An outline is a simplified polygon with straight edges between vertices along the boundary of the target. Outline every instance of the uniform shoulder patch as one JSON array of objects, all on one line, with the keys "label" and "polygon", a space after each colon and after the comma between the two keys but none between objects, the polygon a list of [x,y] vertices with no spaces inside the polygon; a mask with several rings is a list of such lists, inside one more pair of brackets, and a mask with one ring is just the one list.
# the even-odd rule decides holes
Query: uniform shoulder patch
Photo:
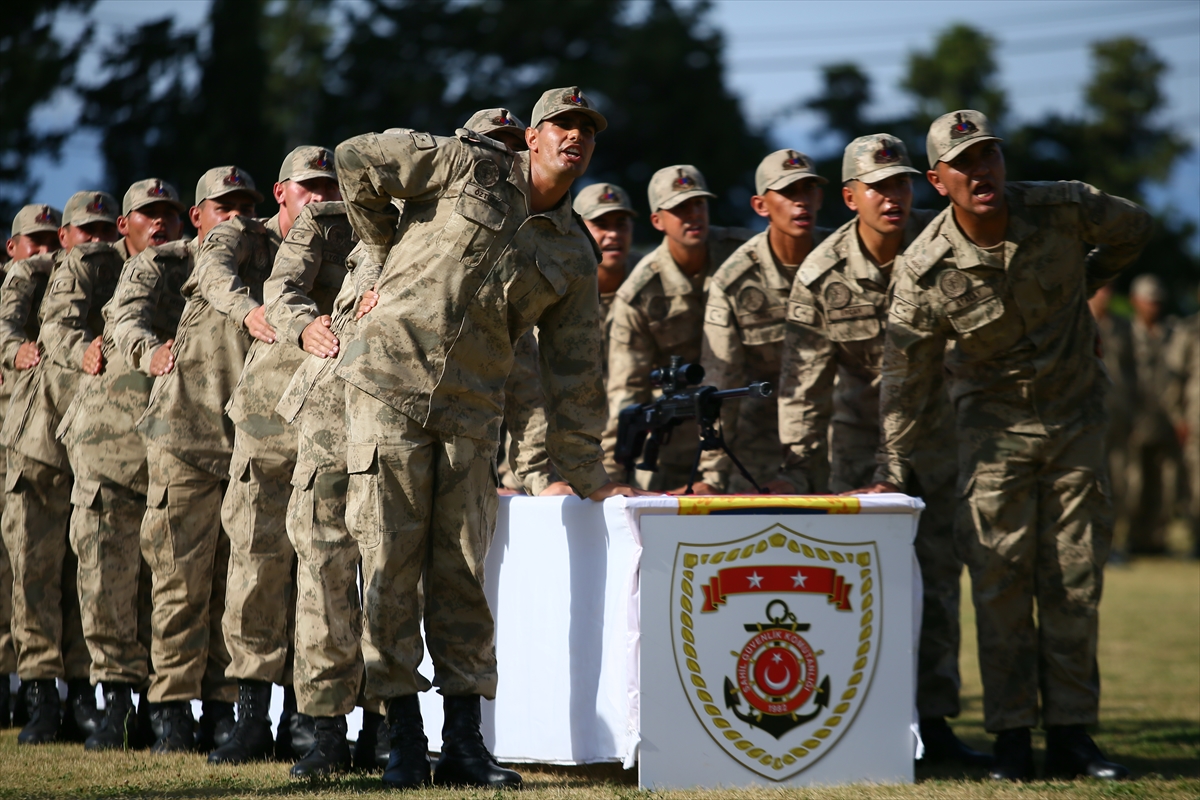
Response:
[{"label": "uniform shoulder patch", "polygon": [[845,260],[847,247],[846,236],[853,234],[854,220],[851,220],[828,237],[815,248],[804,261],[797,274],[797,280],[804,285],[810,287],[831,270],[835,268]]},{"label": "uniform shoulder patch", "polygon": [[923,275],[951,250],[951,245],[948,239],[942,235],[942,227],[949,218],[947,214],[932,221],[904,252],[897,256],[896,266],[910,270],[917,278]]},{"label": "uniform shoulder patch", "polygon": [[1032,206],[1057,205],[1075,202],[1079,202],[1078,185],[1073,182],[1065,181],[1056,181],[1054,182],[1036,182],[1018,183],[1017,187],[1022,191],[1024,204]]},{"label": "uniform shoulder patch", "polygon": [[705,324],[710,324],[722,327],[728,327],[730,323],[730,311],[717,305],[707,305],[704,320]]},{"label": "uniform shoulder patch", "polygon": [[787,311],[787,320],[809,326],[816,326],[818,312],[815,306],[795,300],[789,300]]},{"label": "uniform shoulder patch", "polygon": [[738,248],[717,270],[711,278],[711,287],[716,289],[723,290],[731,286],[747,273],[757,266],[758,262],[751,245],[747,243]]},{"label": "uniform shoulder patch", "polygon": [[917,305],[910,302],[902,297],[894,296],[890,305],[889,312],[889,316],[907,324],[912,325],[916,320],[919,309]]},{"label": "uniform shoulder patch", "polygon": [[627,303],[632,304],[643,289],[659,276],[654,261],[654,253],[652,252],[641,260],[622,284],[617,293],[617,297]]},{"label": "uniform shoulder patch", "polygon": [[415,147],[420,150],[432,149],[436,147],[436,141],[432,135],[426,132],[410,131]]}]

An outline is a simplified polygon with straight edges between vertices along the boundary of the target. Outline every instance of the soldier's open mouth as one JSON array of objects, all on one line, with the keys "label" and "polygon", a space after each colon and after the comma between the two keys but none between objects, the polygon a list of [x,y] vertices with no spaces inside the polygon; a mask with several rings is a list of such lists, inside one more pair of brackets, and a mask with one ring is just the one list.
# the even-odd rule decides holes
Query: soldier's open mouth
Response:
[{"label": "soldier's open mouth", "polygon": [[995,192],[993,187],[990,183],[982,182],[973,187],[973,195],[977,198],[985,202],[990,201],[995,198]]}]

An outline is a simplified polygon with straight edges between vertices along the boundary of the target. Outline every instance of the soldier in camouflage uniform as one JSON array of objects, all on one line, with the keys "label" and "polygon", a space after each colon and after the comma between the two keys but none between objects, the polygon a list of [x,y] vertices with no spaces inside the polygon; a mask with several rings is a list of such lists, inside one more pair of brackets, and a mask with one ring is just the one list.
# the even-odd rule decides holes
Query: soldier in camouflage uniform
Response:
[{"label": "soldier in camouflage uniform", "polygon": [[[704,311],[712,275],[738,247],[754,235],[747,229],[710,226],[708,220],[708,198],[713,197],[700,171],[691,165],[678,165],[658,170],[651,178],[648,191],[652,226],[665,234],[661,245],[640,261],[618,291],[612,312],[607,387],[609,414],[603,441],[607,469],[613,476],[625,471],[614,462],[619,413],[627,405],[650,401],[655,393],[649,377],[654,368],[667,366],[672,355],[681,356],[686,364],[700,361]],[[677,490],[689,479],[699,440],[694,425],[675,429],[671,441],[660,450],[658,473],[640,473],[636,480],[643,488]]]},{"label": "soldier in camouflage uniform", "polygon": [[[43,264],[48,270],[54,264],[52,254],[60,248],[58,232],[61,222],[61,212],[43,203],[23,206],[13,219],[10,238],[6,241],[6,254],[11,261],[4,265],[4,288],[0,290],[0,346],[3,362],[0,368],[0,424],[8,407],[12,388],[16,378],[14,358],[22,344],[30,344],[36,356],[37,310],[44,290],[47,273],[39,271],[32,264]],[[16,672],[16,657],[11,635],[12,574],[6,547],[0,537],[0,729],[10,726],[10,695],[9,674]],[[19,693],[16,713],[12,720],[22,726],[26,720],[23,693]],[[0,455],[0,480],[6,475],[6,457]],[[30,263],[34,256],[43,257]]]},{"label": "soldier in camouflage uniform", "polygon": [[616,294],[630,270],[630,264],[637,264],[643,258],[640,254],[632,252],[635,212],[628,194],[619,185],[600,183],[586,187],[575,196],[572,208],[584,221],[586,227],[600,249],[601,259],[598,269],[598,279],[603,329],[602,372],[607,380],[609,344]]},{"label": "soldier in camouflage uniform", "polygon": [[[756,194],[750,201],[756,213],[769,219],[769,227],[738,248],[713,275],[705,312],[701,362],[706,372],[705,382],[722,390],[742,386],[751,381],[779,382],[787,299],[800,264],[829,231],[816,225],[816,216],[822,204],[825,179],[816,174],[811,158],[790,148],[766,155],[756,170]],[[720,417],[724,441],[755,480],[774,492],[791,488],[773,481],[781,459],[777,399],[749,398],[724,403]],[[694,489],[697,494],[755,491],[723,451],[705,451],[699,464],[700,478]]]},{"label": "soldier in camouflage uniform", "polygon": [[[228,485],[222,505],[222,523],[232,545],[223,624],[224,640],[232,658],[226,675],[239,683],[238,722],[229,741],[209,754],[209,763],[237,764],[271,757],[276,752],[283,761],[302,754],[308,747],[292,744],[293,737],[310,738],[306,719],[296,716],[291,671],[295,605],[293,579],[295,553],[287,538],[285,520],[296,456],[296,432],[273,410],[304,355],[301,338],[290,327],[285,341],[254,341],[225,411],[236,426]],[[328,315],[346,272],[345,262],[352,245],[352,233],[341,204],[330,149],[301,145],[285,158],[274,193],[280,203],[279,226],[284,239],[272,267],[308,280],[290,298],[296,303],[300,294],[317,306],[319,316]],[[285,686],[284,716],[280,719],[278,748],[272,737],[269,709],[272,683]]]},{"label": "soldier in camouflage uniform", "polygon": [[[22,373],[13,386],[12,397],[0,438],[9,450],[2,530],[13,568],[13,634],[21,679],[29,683],[26,704],[29,720],[17,740],[34,745],[62,738],[82,740],[94,733],[99,720],[94,691],[87,677],[91,663],[80,629],[75,558],[68,545],[72,475],[66,452],[53,436],[82,375],[99,353],[97,335],[102,329],[100,306],[109,299],[128,251],[124,239],[114,247],[118,206],[114,198],[103,192],[78,192],[68,200],[59,234],[62,246],[37,314],[40,322],[36,348],[22,348],[38,356],[35,364]],[[55,679],[66,678],[69,690],[65,729],[56,684]]]},{"label": "soldier in camouflage uniform", "polygon": [[1136,257],[1152,233],[1150,215],[1134,204],[1076,182],[1006,183],[1003,157],[987,118],[965,109],[934,120],[928,136],[929,180],[951,203],[898,259],[884,352],[881,395],[881,442],[874,491],[904,487],[917,466],[913,458],[923,431],[920,424],[944,368],[956,413],[960,494],[956,540],[971,573],[984,693],[985,728],[997,734],[993,778],[1022,781],[1034,775],[1030,731],[1040,720],[1047,730],[1046,773],[1118,779],[1129,771],[1107,760],[1084,730],[1098,718],[1097,611],[1112,532],[1112,514],[1104,454],[1104,370],[1096,352],[1096,328],[1085,301]]},{"label": "soldier in camouflage uniform", "polygon": [[527,149],[524,139],[525,124],[514,114],[506,108],[490,108],[477,111],[464,123],[462,127],[497,140],[507,145],[516,153]]},{"label": "soldier in camouflage uniform", "polygon": [[[165,267],[171,272],[169,323],[161,325],[172,334],[183,304],[178,292],[191,261],[186,244],[171,245],[181,236],[183,207],[173,186],[155,178],[134,183],[125,194],[117,228],[124,233],[128,259],[109,303],[101,308],[104,322],[98,372],[84,375],[56,433],[68,454],[74,477],[70,538],[78,563],[78,583],[83,632],[91,655],[91,682],[104,685],[105,713],[98,730],[85,741],[86,749],[121,749],[141,742],[131,694],[147,687],[150,619],[150,577],[140,553],[139,534],[146,503],[147,477],[144,448],[134,426],[146,407],[153,377],[129,359],[121,341],[130,305],[155,290]],[[77,290],[79,308],[95,306],[95,301]]]},{"label": "soldier in camouflage uniform", "polygon": [[[463,128],[449,139],[416,132],[358,136],[341,144],[336,151],[338,174],[350,218],[363,243],[366,265],[382,264],[378,305],[357,329],[335,374],[347,382],[348,489],[346,519],[363,557],[365,616],[363,644],[369,699],[386,703],[392,749],[384,785],[401,788],[428,784],[431,772],[417,694],[430,686],[420,673],[422,620],[435,666],[435,681],[445,698],[444,748],[433,779],[444,785],[519,786],[520,776],[495,764],[480,731],[480,696],[495,696],[494,622],[482,588],[483,569],[497,506],[493,469],[505,383],[512,366],[514,341],[535,326],[539,328],[543,387],[550,408],[546,444],[556,468],[580,495],[596,499],[635,491],[608,481],[598,437],[604,418],[603,391],[596,368],[601,344],[595,250],[570,206],[569,185],[586,170],[603,119],[577,87],[547,91],[534,108],[525,154]],[[416,591],[423,580],[424,613]],[[400,216],[393,199],[406,201]]]},{"label": "soldier in camouflage uniform", "polygon": [[1170,378],[1170,385],[1165,400],[1165,405],[1172,418],[1178,439],[1183,451],[1183,463],[1187,472],[1188,500],[1188,521],[1192,539],[1192,558],[1200,557],[1200,312],[1180,322],[1166,360]]},{"label": "soldier in camouflage uniform", "polygon": [[[889,296],[895,276],[894,260],[937,213],[911,209],[913,168],[902,140],[888,134],[873,134],[856,139],[844,149],[842,199],[857,216],[829,236],[807,257],[791,289],[779,395],[779,424],[785,455],[781,478],[801,492],[843,492],[866,485],[872,479],[879,440],[879,382]],[[912,457],[914,472],[906,491],[926,501],[914,547],[923,577],[923,614],[918,658],[917,703],[925,752],[923,763],[951,760],[978,766],[991,762],[988,756],[970,749],[956,738],[944,718],[959,715],[959,622],[961,561],[955,554],[953,539],[956,487],[954,422],[947,393],[939,382],[921,421],[924,432]]]},{"label": "soldier in camouflage uniform", "polygon": [[[220,526],[220,506],[232,456],[233,425],[222,413],[239,376],[252,338],[270,340],[275,334],[262,317],[261,292],[280,240],[279,218],[253,219],[254,204],[262,199],[249,175],[233,165],[209,170],[198,180],[193,218],[223,214],[230,217],[212,228],[198,246],[194,269],[182,289],[186,304],[168,353],[170,369],[156,378],[146,411],[137,424],[146,447],[148,471],[147,507],[140,533],[141,548],[153,575],[151,718],[155,753],[186,751],[196,747],[210,751],[228,739],[233,727],[234,683],[224,674],[230,660],[221,633],[229,543]],[[188,702],[203,699],[203,713],[197,733]]]}]

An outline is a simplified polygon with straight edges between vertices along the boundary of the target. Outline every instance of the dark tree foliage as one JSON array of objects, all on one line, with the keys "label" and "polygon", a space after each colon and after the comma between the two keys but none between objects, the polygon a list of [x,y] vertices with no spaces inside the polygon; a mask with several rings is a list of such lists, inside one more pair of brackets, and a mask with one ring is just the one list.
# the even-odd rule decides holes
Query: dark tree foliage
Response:
[{"label": "dark tree foliage", "polygon": [[36,109],[50,100],[58,90],[70,85],[76,63],[89,38],[87,32],[73,44],[65,44],[53,35],[53,24],[57,16],[65,11],[82,12],[92,5],[92,0],[42,0],[37,3],[15,3],[5,8],[4,22],[0,29],[0,217],[6,228],[20,206],[31,201],[34,188],[28,169],[30,159],[40,156],[58,157],[69,130],[38,131],[32,127],[32,116]]}]

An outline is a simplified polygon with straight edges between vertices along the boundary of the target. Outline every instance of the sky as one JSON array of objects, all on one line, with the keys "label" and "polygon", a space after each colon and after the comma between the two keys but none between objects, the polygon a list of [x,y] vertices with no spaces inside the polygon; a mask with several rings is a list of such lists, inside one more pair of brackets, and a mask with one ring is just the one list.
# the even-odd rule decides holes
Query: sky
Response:
[{"label": "sky", "polygon": [[[1014,123],[1036,119],[1052,111],[1067,115],[1081,112],[1083,87],[1090,74],[1090,43],[1129,34],[1145,39],[1170,67],[1162,83],[1169,104],[1161,121],[1173,127],[1193,148],[1166,184],[1152,193],[1151,203],[1200,222],[1200,34],[1200,4],[1194,0],[916,0],[848,0],[816,2],[797,0],[714,0],[710,22],[725,35],[727,79],[753,125],[765,125],[774,144],[821,156],[840,149],[842,144],[823,134],[815,114],[783,112],[820,91],[820,66],[837,61],[855,61],[872,77],[873,97],[868,116],[889,116],[904,112],[910,104],[897,87],[909,52],[929,50],[938,32],[959,21],[981,29],[997,41],[1001,84],[1006,91]],[[96,136],[84,130],[72,135],[60,164],[39,158],[32,169],[41,182],[37,198],[61,205],[70,193],[96,185],[104,173]],[[185,27],[202,23],[209,0],[100,0],[91,13],[97,41],[170,12]],[[60,125],[73,121],[77,106],[67,97],[60,97],[37,114],[39,124]],[[93,53],[81,64],[85,76],[99,68]],[[61,26],[68,36],[81,29],[81,21],[68,20]]]}]

